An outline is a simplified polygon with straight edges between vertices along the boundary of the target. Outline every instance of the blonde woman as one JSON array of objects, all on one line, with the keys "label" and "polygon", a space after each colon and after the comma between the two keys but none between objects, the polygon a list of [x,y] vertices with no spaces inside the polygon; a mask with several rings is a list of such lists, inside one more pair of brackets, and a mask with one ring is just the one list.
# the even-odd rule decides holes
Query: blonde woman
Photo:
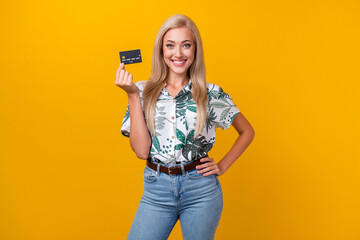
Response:
[{"label": "blonde woman", "polygon": [[[124,90],[128,97],[128,107],[123,120],[121,130],[122,134],[130,138],[130,144],[137,157],[147,161],[144,171],[144,187],[142,196],[128,236],[132,240],[158,240],[167,239],[179,218],[184,239],[193,240],[206,240],[213,239],[221,216],[223,205],[222,189],[218,177],[226,172],[245,150],[254,138],[254,131],[252,127],[233,102],[232,98],[217,85],[207,82],[202,43],[199,31],[194,22],[186,16],[178,14],[167,19],[163,24],[158,32],[154,46],[150,80],[133,82],[133,77],[121,63],[117,71],[115,84]],[[227,129],[230,125],[234,126],[239,135],[229,152],[218,162],[207,155],[215,142],[215,132],[217,127]]]}]

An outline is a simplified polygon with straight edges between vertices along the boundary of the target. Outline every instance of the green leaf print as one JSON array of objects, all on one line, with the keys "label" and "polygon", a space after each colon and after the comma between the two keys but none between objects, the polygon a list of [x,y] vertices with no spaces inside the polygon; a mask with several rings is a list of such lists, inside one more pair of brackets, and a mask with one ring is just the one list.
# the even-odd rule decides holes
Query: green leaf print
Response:
[{"label": "green leaf print", "polygon": [[191,135],[187,144],[186,143],[182,150],[182,154],[186,159],[191,160],[201,158],[205,156],[208,151],[212,148],[213,144],[208,142],[204,136],[199,136],[198,138],[194,139],[193,135]]},{"label": "green leaf print", "polygon": [[123,123],[125,123],[129,118],[130,117],[129,112],[129,108],[128,106],[124,117]]},{"label": "green leaf print", "polygon": [[155,125],[155,129],[157,130],[161,130],[165,127],[165,123],[164,120],[165,122],[165,117],[163,116],[157,116],[156,118]]},{"label": "green leaf print", "polygon": [[211,108],[209,113],[208,114],[206,121],[206,126],[207,132],[213,127],[213,123],[215,120],[216,119],[216,115],[213,108]]},{"label": "green leaf print", "polygon": [[195,113],[197,112],[197,111],[196,107],[192,106],[187,106],[187,109]]},{"label": "green leaf print", "polygon": [[208,105],[215,107],[216,108],[223,108],[228,107],[228,105],[223,103],[217,102],[215,102]]},{"label": "green leaf print", "polygon": [[219,99],[224,99],[225,101],[225,98],[230,98],[230,97],[227,93],[226,94],[220,86],[219,93]]},{"label": "green leaf print", "polygon": [[181,150],[183,148],[184,144],[178,144],[175,146],[175,150]]},{"label": "green leaf print", "polygon": [[226,97],[227,98],[231,97],[226,93],[225,93],[221,87],[217,90],[214,90],[209,93],[209,95],[213,98],[220,100],[226,101]]},{"label": "green leaf print", "polygon": [[176,129],[176,136],[179,141],[183,143],[185,143],[185,136],[183,132],[178,129]]},{"label": "green leaf print", "polygon": [[157,151],[160,152],[161,151],[160,148],[160,144],[158,138],[156,136],[152,136],[152,138],[153,144]]},{"label": "green leaf print", "polygon": [[191,139],[193,138],[195,131],[196,130],[191,130],[189,134],[188,134],[186,138],[186,142],[184,143],[188,144]]},{"label": "green leaf print", "polygon": [[209,93],[210,99],[211,99],[213,98],[218,99],[220,94],[219,93],[218,91],[214,90]]},{"label": "green leaf print", "polygon": [[226,118],[227,115],[231,108],[228,108],[222,112],[220,116],[220,121]]},{"label": "green leaf print", "polygon": [[184,101],[181,102],[177,101],[176,104],[176,118],[178,118],[182,116],[185,116],[186,110],[186,102]]},{"label": "green leaf print", "polygon": [[164,112],[165,106],[160,107],[156,106],[155,107],[155,115],[159,115],[158,114],[162,115],[166,115],[167,113],[165,110]]}]

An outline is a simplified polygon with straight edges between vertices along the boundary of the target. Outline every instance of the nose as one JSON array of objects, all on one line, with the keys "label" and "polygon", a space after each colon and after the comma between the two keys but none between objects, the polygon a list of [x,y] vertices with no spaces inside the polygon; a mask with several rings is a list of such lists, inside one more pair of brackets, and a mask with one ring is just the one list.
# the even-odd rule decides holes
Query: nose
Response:
[{"label": "nose", "polygon": [[181,47],[177,47],[175,54],[176,59],[177,58],[181,58],[182,56],[182,52]]}]

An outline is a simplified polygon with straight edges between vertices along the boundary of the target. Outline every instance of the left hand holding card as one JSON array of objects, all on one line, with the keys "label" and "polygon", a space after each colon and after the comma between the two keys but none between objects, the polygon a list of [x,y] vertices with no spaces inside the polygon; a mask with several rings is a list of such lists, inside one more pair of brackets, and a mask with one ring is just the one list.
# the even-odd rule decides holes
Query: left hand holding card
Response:
[{"label": "left hand holding card", "polygon": [[139,88],[133,83],[133,76],[127,71],[125,69],[124,63],[120,63],[120,65],[116,73],[115,85],[116,85],[123,89],[128,95],[129,96],[133,94],[137,94],[139,92]]}]

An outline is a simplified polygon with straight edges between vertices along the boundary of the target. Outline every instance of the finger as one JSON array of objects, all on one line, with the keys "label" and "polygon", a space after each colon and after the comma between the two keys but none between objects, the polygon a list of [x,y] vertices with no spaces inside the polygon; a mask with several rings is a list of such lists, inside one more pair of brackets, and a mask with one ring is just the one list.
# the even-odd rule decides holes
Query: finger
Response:
[{"label": "finger", "polygon": [[217,170],[213,170],[208,172],[207,172],[202,175],[204,176],[208,176],[209,175],[216,174],[219,172]]},{"label": "finger", "polygon": [[119,70],[119,68],[116,72],[115,84],[118,85],[119,79],[119,73],[120,75]]},{"label": "finger", "polygon": [[124,76],[125,70],[121,69],[123,70],[120,70],[119,83],[119,84],[123,84],[124,82]]},{"label": "finger", "polygon": [[124,69],[125,71],[125,67],[124,63],[120,63],[119,68],[119,70]]},{"label": "finger", "polygon": [[200,159],[200,163],[201,162],[211,161],[209,157],[205,157],[205,158]]},{"label": "finger", "polygon": [[200,164],[196,166],[196,169],[200,169],[204,168],[208,166],[208,163],[203,163],[205,164]]},{"label": "finger", "polygon": [[131,74],[129,74],[129,78],[132,83],[133,81],[133,75]]},{"label": "finger", "polygon": [[130,86],[130,83],[128,79],[129,72],[127,70],[124,75],[124,83],[129,86]]},{"label": "finger", "polygon": [[203,173],[211,171],[211,170],[215,170],[218,168],[216,167],[215,169],[212,167],[208,167],[203,169],[197,172],[199,173]]},{"label": "finger", "polygon": [[214,161],[210,161],[212,162],[209,162],[202,164],[196,166],[196,169],[200,169],[205,167],[210,166],[216,165],[216,162]]}]

